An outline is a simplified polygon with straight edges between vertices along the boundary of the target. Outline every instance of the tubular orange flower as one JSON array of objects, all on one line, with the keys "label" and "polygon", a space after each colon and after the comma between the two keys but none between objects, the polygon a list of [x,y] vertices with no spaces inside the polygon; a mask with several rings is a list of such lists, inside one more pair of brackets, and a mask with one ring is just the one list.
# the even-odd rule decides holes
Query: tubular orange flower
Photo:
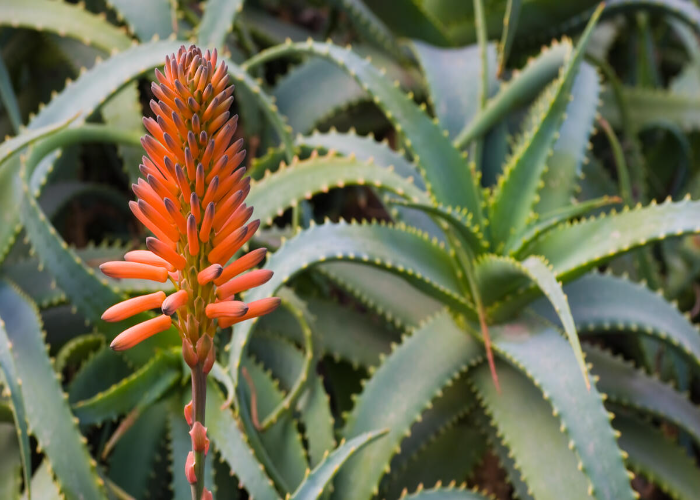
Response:
[{"label": "tubular orange flower", "polygon": [[165,293],[160,291],[146,295],[132,298],[126,300],[111,307],[104,312],[101,318],[105,321],[110,322],[114,322],[121,321],[142,312],[161,307],[165,298]]},{"label": "tubular orange flower", "polygon": [[172,321],[171,317],[166,315],[162,315],[138,324],[124,331],[115,338],[109,346],[114,350],[119,351],[128,349],[148,338],[169,328]]},{"label": "tubular orange flower", "polygon": [[236,278],[257,265],[265,258],[265,249],[255,250],[229,264],[229,260],[252,238],[261,223],[257,220],[248,222],[254,210],[243,203],[250,190],[250,180],[241,164],[245,157],[242,139],[233,141],[239,117],[230,115],[233,93],[225,62],[218,60],[217,53],[184,46],[176,54],[166,57],[163,72],[157,70],[152,90],[157,99],[149,103],[155,116],[144,118],[143,123],[148,133],[141,142],[147,154],[139,168],[144,177],[132,186],[138,200],[130,202],[132,213],[156,236],[145,239],[148,250],[138,250],[126,253],[124,262],[109,262],[100,267],[106,275],[116,278],[137,278],[164,282],[170,278],[176,291],[166,298],[163,291],[127,300],[108,309],[103,318],[109,321],[119,321],[141,312],[160,307],[164,314],[127,329],[115,338],[111,347],[118,350],[130,348],[141,341],[174,325],[179,332],[183,343],[183,357],[192,370],[193,401],[185,410],[193,441],[193,452],[188,456],[186,472],[195,500],[211,497],[200,482],[208,442],[204,425],[206,377],[216,358],[212,338],[217,326],[224,327],[274,311],[280,299],[265,299],[248,304],[232,300],[235,294],[268,281],[273,273],[266,271],[253,271]]}]

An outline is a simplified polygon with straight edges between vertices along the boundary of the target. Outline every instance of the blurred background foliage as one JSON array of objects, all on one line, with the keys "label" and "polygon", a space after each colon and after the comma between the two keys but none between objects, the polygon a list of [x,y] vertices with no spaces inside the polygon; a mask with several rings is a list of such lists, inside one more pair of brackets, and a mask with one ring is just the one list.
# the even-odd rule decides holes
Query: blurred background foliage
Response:
[{"label": "blurred background foliage", "polygon": [[[232,61],[240,137],[246,138],[248,170],[255,179],[329,152],[410,173],[419,160],[396,128],[406,128],[347,67],[297,51],[249,68],[246,62],[266,49],[290,42],[329,41],[368,61],[431,116],[475,166],[485,192],[491,192],[539,103],[538,97],[557,78],[571,37],[577,40],[598,2],[587,0],[484,0],[482,25],[472,2],[463,0],[114,0],[108,1],[0,0],[0,135],[25,139],[0,145],[0,309],[17,361],[0,345],[5,394],[0,401],[0,498],[19,498],[30,475],[35,498],[190,498],[180,472],[189,443],[180,410],[188,389],[168,340],[123,357],[105,348],[112,333],[99,322],[100,307],[117,295],[142,293],[147,284],[109,282],[111,296],[92,298],[90,280],[96,266],[142,244],[145,233],[129,213],[130,185],[139,176],[141,116],[150,114],[152,67],[187,39],[218,49]],[[286,307],[259,323],[243,361],[247,383],[235,384],[236,411],[211,409],[214,447],[208,480],[219,498],[285,498],[340,440],[349,416],[394,346],[441,307],[434,297],[413,294],[393,275],[343,263],[321,265],[294,278],[282,292]],[[610,0],[589,39],[583,63],[591,74],[573,83],[572,103],[582,103],[577,123],[558,126],[557,136],[582,137],[579,152],[556,159],[575,174],[571,186],[558,188],[556,177],[547,179],[568,205],[570,187],[577,203],[617,196],[628,207],[700,197],[700,7],[693,0]],[[698,376],[700,336],[690,323],[700,314],[700,235],[666,240],[666,233],[642,250],[611,259],[604,269],[641,286],[564,289],[584,305],[573,313],[578,331],[586,330],[587,353],[623,434],[618,445],[631,456],[632,486],[643,499],[696,498],[700,493],[697,467],[700,423]],[[483,497],[440,487],[455,480],[500,498],[544,498],[577,479],[557,470],[556,456],[533,452],[565,426],[542,400],[552,396],[502,363],[499,373],[519,389],[519,398],[496,398],[483,371],[424,389],[425,394],[372,427],[396,430],[367,480],[356,466],[338,479],[336,495],[353,499],[352,478],[364,484],[363,497],[397,498],[424,485],[436,490],[415,495],[436,500]],[[276,249],[284,239],[325,220],[401,220],[431,231],[424,213],[399,211],[378,188],[318,176],[309,202],[301,185],[289,204],[284,189],[269,191],[280,199],[260,202],[267,226],[255,244]],[[398,382],[378,377],[370,396],[380,401],[401,381],[407,393],[435,363],[407,360]],[[546,423],[526,441],[507,443],[508,431],[525,424],[525,414]],[[230,392],[229,353],[223,349],[233,334],[221,331],[219,387]],[[251,386],[258,395],[258,414],[275,416],[270,430],[261,431],[250,418]],[[483,131],[474,129],[490,100],[499,102],[500,112]],[[29,430],[18,423],[16,394],[24,395]],[[581,495],[614,499],[596,483]],[[645,329],[654,334],[639,341],[623,333]],[[600,314],[585,318],[591,294]],[[573,435],[577,449],[595,436]],[[693,362],[686,363],[674,349],[680,344]],[[212,405],[225,397],[212,387]],[[30,463],[31,473],[23,479],[21,463]],[[493,411],[517,417],[499,422]],[[88,119],[72,137],[71,126]],[[609,211],[606,203],[591,213]],[[605,303],[618,307],[608,314]]]}]

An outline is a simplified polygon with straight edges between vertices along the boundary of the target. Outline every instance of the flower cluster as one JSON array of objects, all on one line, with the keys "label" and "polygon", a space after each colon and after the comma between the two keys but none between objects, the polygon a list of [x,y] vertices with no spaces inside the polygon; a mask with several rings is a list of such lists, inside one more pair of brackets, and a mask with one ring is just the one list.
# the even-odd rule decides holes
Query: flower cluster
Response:
[{"label": "flower cluster", "polygon": [[[233,141],[238,116],[229,116],[234,94],[225,63],[217,60],[217,51],[203,53],[196,46],[184,47],[166,59],[163,73],[156,69],[157,82],[152,83],[152,91],[159,101],[151,100],[150,105],[154,117],[144,118],[143,123],[149,133],[141,139],[147,154],[139,168],[143,176],[132,188],[138,200],[130,202],[132,213],[155,235],[146,239],[146,249],[127,252],[123,261],[105,263],[100,267],[103,273],[114,278],[135,278],[174,283],[175,291],[168,296],[161,291],[126,300],[108,309],[103,316],[104,321],[120,321],[142,312],[160,308],[163,314],[127,329],[115,338],[111,345],[114,350],[124,350],[174,325],[181,336],[184,359],[193,371],[193,394],[195,390],[195,372],[205,378],[216,360],[212,338],[217,327],[226,327],[273,311],[279,304],[279,299],[273,298],[247,303],[235,299],[241,292],[268,282],[273,272],[263,269],[251,270],[265,259],[266,249],[260,248],[231,260],[251,238],[259,227],[259,220],[249,222],[254,209],[244,203],[250,189],[250,178],[245,176],[243,139]],[[184,411],[191,429],[193,449],[187,462],[187,476],[191,483],[196,484],[196,455],[208,451],[208,442],[203,424],[203,408],[198,408],[197,396]]]}]

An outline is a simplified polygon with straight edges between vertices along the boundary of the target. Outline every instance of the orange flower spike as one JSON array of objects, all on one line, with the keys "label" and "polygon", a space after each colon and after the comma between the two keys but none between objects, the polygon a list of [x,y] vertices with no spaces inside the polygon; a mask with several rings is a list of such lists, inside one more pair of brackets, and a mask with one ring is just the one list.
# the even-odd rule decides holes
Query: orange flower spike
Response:
[{"label": "orange flower spike", "polygon": [[153,309],[160,308],[165,298],[165,293],[161,291],[128,299],[111,307],[104,312],[101,318],[105,321],[110,322],[114,322],[121,321],[140,313]]},{"label": "orange flower spike", "polygon": [[128,349],[136,345],[142,341],[156,334],[168,329],[171,325],[172,321],[170,316],[162,315],[155,318],[145,321],[127,329],[116,337],[109,346],[114,350],[119,351]]},{"label": "orange flower spike", "polygon": [[196,46],[184,47],[167,57],[163,71],[156,71],[156,82],[151,86],[155,99],[148,103],[155,116],[143,121],[148,134],[141,139],[146,153],[139,168],[143,176],[133,187],[138,200],[128,203],[132,212],[155,237],[146,238],[147,250],[136,250],[126,253],[124,262],[107,262],[100,267],[105,274],[117,279],[134,278],[163,282],[171,280],[176,290],[167,297],[160,291],[127,300],[108,309],[102,318],[107,321],[120,321],[138,313],[160,308],[163,314],[127,329],[115,339],[111,346],[117,350],[127,349],[174,325],[181,337],[183,357],[192,370],[193,401],[186,407],[185,415],[191,431],[193,450],[187,458],[186,476],[193,485],[193,499],[209,498],[201,480],[208,441],[204,418],[206,378],[216,359],[213,338],[217,326],[224,327],[271,312],[280,304],[279,299],[272,298],[246,303],[227,299],[268,281],[273,274],[268,270],[252,270],[265,259],[266,249],[254,250],[223,267],[252,238],[259,226],[259,221],[248,222],[254,210],[243,202],[250,191],[250,180],[242,163],[246,155],[242,138],[234,141],[238,120],[229,109],[233,101],[233,87],[229,85],[228,69],[215,51],[202,53]]}]

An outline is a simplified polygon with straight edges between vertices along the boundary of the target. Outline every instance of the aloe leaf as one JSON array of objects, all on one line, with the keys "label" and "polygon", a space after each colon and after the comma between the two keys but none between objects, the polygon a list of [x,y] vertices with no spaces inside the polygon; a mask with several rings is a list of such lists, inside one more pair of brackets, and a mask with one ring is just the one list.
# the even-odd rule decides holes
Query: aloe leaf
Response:
[{"label": "aloe leaf", "polygon": [[[372,224],[352,224],[343,223],[315,226],[301,232],[282,246],[267,262],[265,267],[274,271],[274,277],[268,282],[245,295],[248,301],[272,296],[279,287],[308,267],[319,263],[338,260],[349,260],[386,269],[400,276],[420,289],[453,304],[466,312],[470,310],[460,293],[460,286],[453,269],[449,254],[436,243],[429,241],[425,235],[410,231],[402,227]],[[256,320],[243,322],[234,332],[229,360],[229,366],[235,386],[237,385],[240,360]]]},{"label": "aloe leaf", "polygon": [[204,13],[197,29],[199,46],[219,49],[223,48],[226,37],[231,31],[237,14],[240,13],[243,7],[243,0],[208,0],[204,5]]},{"label": "aloe leaf", "polygon": [[414,104],[410,96],[405,95],[388,80],[370,62],[362,59],[353,52],[331,44],[316,43],[312,41],[304,44],[287,44],[269,49],[259,54],[245,63],[244,67],[249,70],[260,64],[284,56],[304,53],[313,54],[333,62],[347,71],[367,91],[404,139],[407,148],[418,159],[417,164],[431,193],[442,203],[463,206],[475,214],[476,222],[481,223],[481,196],[472,172],[467,168],[460,152],[451,145],[449,140],[427,115]]},{"label": "aloe leaf", "polygon": [[551,405],[554,413],[560,418],[563,432],[570,439],[569,443],[592,487],[592,493],[599,498],[615,499],[634,498],[627,473],[600,394],[593,385],[588,390],[583,380],[578,374],[577,363],[570,347],[555,328],[547,324],[541,319],[532,316],[501,325],[492,325],[490,329],[494,350],[529,378]]},{"label": "aloe leaf", "polygon": [[[656,89],[632,88],[624,87],[623,94],[629,118],[637,127],[644,128],[662,120],[668,120],[675,124],[685,131],[692,131],[700,128],[700,97],[683,93]],[[603,104],[601,108],[601,114],[614,127],[619,128],[622,124],[622,118],[618,107],[614,103],[614,96],[609,90],[601,94]]]},{"label": "aloe leaf", "polygon": [[173,41],[160,41],[138,45],[119,53],[97,64],[81,75],[78,79],[71,83],[42,109],[30,123],[29,128],[33,129],[66,119],[71,113],[75,113],[76,103],[80,103],[80,118],[85,119],[111,95],[132,80],[144,73],[163,64],[165,54],[177,51],[182,43]]},{"label": "aloe leaf", "polygon": [[11,79],[4,61],[2,57],[0,57],[0,98],[12,125],[13,130],[17,133],[19,132],[22,125],[22,120],[18,101],[13,88]]},{"label": "aloe leaf", "polygon": [[[313,369],[309,375],[309,379],[306,389],[299,398],[296,407],[301,419],[308,444],[309,463],[312,468],[319,464],[326,451],[330,452],[335,446],[335,441],[333,429],[334,420],[329,408],[330,402],[323,386],[321,377]],[[285,339],[275,334],[266,334],[259,332],[251,339],[250,350],[251,354],[266,367],[279,382],[280,388],[286,391],[291,390],[303,369],[304,355],[296,346]]]},{"label": "aloe leaf", "polygon": [[131,39],[126,35],[125,31],[109,23],[105,20],[87,11],[84,6],[47,0],[8,0],[3,2],[3,8],[0,12],[0,25],[19,27],[51,32],[76,39],[87,45],[93,46],[108,53],[114,50],[123,50],[131,45]]},{"label": "aloe leaf", "polygon": [[[4,391],[9,393],[10,401],[16,430],[15,434],[19,445],[19,457],[21,457],[21,464],[24,475],[24,480],[30,493],[31,461],[31,451],[28,434],[28,423],[22,390],[20,384],[21,382],[13,359],[12,346],[2,316],[0,312],[0,373]],[[0,286],[7,287],[3,282]]]},{"label": "aloe leaf", "polygon": [[[34,473],[31,480],[31,491],[34,492],[34,498],[39,498],[49,500],[60,500],[65,498],[60,489],[59,485],[54,478],[48,460],[44,459],[40,464]],[[25,490],[22,500],[28,500],[27,490]]]},{"label": "aloe leaf", "polygon": [[[468,376],[479,401],[497,432],[499,440],[507,447],[517,469],[532,496],[539,499],[584,499],[593,496],[589,479],[584,472],[578,469],[578,458],[568,445],[567,435],[560,429],[560,420],[552,413],[552,408],[528,379],[513,368],[502,362],[497,362],[497,369],[501,391],[500,395],[492,379],[487,366],[483,365],[476,368]],[[595,490],[596,498],[622,498],[610,496]]]},{"label": "aloe leaf", "polygon": [[54,362],[54,367],[57,373],[63,373],[66,367],[75,362],[81,361],[87,358],[93,353],[101,349],[105,344],[105,340],[103,336],[99,334],[85,334],[73,338],[63,346],[59,350]]},{"label": "aloe leaf", "polygon": [[521,472],[514,460],[514,456],[498,435],[498,430],[491,424],[488,416],[484,413],[483,409],[479,407],[473,411],[473,418],[478,424],[480,428],[485,434],[492,451],[496,456],[500,465],[506,472],[508,481],[513,488],[513,495],[520,500],[534,500],[528,485],[522,479]]},{"label": "aloe leaf", "polygon": [[442,306],[440,302],[412,287],[406,287],[404,279],[388,272],[349,262],[340,262],[325,263],[318,266],[319,271],[359,300],[363,305],[383,316],[387,321],[392,323],[398,328],[408,328],[417,326],[420,322],[440,310]]},{"label": "aloe leaf", "polygon": [[109,0],[109,5],[117,12],[117,16],[127,24],[130,31],[142,41],[148,41],[155,37],[166,38],[173,33],[177,21],[175,15],[174,4],[169,0],[151,0],[147,2],[142,2],[138,0]]},{"label": "aloe leaf", "polygon": [[168,407],[166,402],[161,402],[148,408],[141,414],[133,425],[121,436],[107,460],[109,478],[120,487],[135,498],[143,498],[149,490],[149,486],[161,445],[165,436],[166,424],[166,418],[168,414]]},{"label": "aloe leaf", "polygon": [[698,222],[700,215],[700,202],[692,202],[687,199],[677,203],[667,202],[661,205],[652,204],[644,208],[624,209],[619,213],[613,213],[569,224],[563,224],[549,231],[524,248],[521,255],[540,255],[546,258],[553,266],[558,277],[567,281],[616,256],[648,243],[669,237],[700,232]]},{"label": "aloe leaf", "polygon": [[[302,296],[313,319],[308,322],[313,334],[314,351],[317,357],[325,354],[350,362],[354,367],[378,365],[382,353],[389,353],[391,341],[397,340],[396,335],[392,335],[381,323],[374,321],[368,316],[360,313],[354,308],[342,305],[331,299]],[[257,328],[262,332],[277,333],[302,346],[306,341],[300,324],[298,328],[291,326],[298,322],[294,315],[285,308],[280,308],[275,313],[261,317]],[[250,341],[254,341],[256,334]]]},{"label": "aloe leaf", "polygon": [[567,39],[563,42],[544,48],[541,54],[526,65],[510,82],[501,84],[498,93],[488,101],[486,107],[471,122],[467,124],[454,140],[455,145],[461,149],[465,147],[474,139],[482,136],[503,119],[510,112],[525,105],[534,99],[550,81],[556,78],[572,49],[571,44]]},{"label": "aloe leaf", "polygon": [[[425,75],[429,92],[429,101],[442,127],[447,130],[452,139],[472,120],[479,110],[480,87],[474,76],[482,73],[482,64],[479,46],[474,45],[460,48],[440,48],[418,41],[412,41],[412,48],[417,57]],[[497,89],[498,84],[495,77],[495,69],[496,53],[494,44],[488,46],[488,86],[486,97],[492,96]]]},{"label": "aloe leaf", "polygon": [[562,284],[558,281],[551,267],[544,259],[534,256],[528,257],[522,263],[506,257],[487,256],[476,264],[475,269],[476,278],[480,289],[493,289],[492,293],[485,297],[491,300],[499,298],[496,294],[503,293],[505,288],[498,284],[506,284],[511,287],[517,287],[523,284],[523,279],[534,283],[537,289],[543,293],[554,309],[571,346],[578,366],[582,373],[587,386],[590,385],[588,374],[579,341],[577,332],[566,295],[562,289]]},{"label": "aloe leaf", "polygon": [[415,493],[402,496],[400,500],[487,500],[489,497],[478,492],[466,489],[466,486],[457,487],[449,486],[447,487],[437,487],[434,489],[428,490],[424,490]]},{"label": "aloe leaf", "polygon": [[647,478],[672,498],[682,500],[691,500],[695,498],[700,490],[700,470],[693,459],[689,457],[684,449],[673,442],[659,430],[651,425],[630,417],[617,416],[613,422],[616,428],[621,434],[619,439],[620,445],[628,455],[627,462],[633,471]]},{"label": "aloe leaf", "polygon": [[535,208],[535,212],[540,215],[569,206],[575,195],[582,164],[584,162],[598,107],[600,90],[600,79],[596,69],[585,61],[580,64],[580,69],[571,89],[571,95],[576,97],[568,104],[564,120],[558,132],[558,138],[554,144],[551,155],[547,162],[547,167],[542,176],[543,185],[538,194],[540,199]]},{"label": "aloe leaf", "polygon": [[296,144],[327,151],[335,151],[344,156],[353,156],[362,161],[373,161],[378,167],[393,167],[394,172],[404,178],[412,177],[415,185],[421,189],[425,189],[422,179],[414,164],[405,158],[403,150],[396,151],[390,148],[387,141],[378,142],[374,140],[373,136],[361,136],[353,132],[343,133],[332,130],[326,133],[315,132],[307,136],[297,136]]},{"label": "aloe leaf", "polygon": [[42,139],[68,126],[74,118],[70,118],[60,122],[25,131],[14,137],[6,140],[0,144],[0,167],[7,168],[5,162],[12,156],[27,146],[38,140]]},{"label": "aloe leaf", "polygon": [[82,495],[97,499],[106,498],[106,494],[97,475],[94,462],[74,421],[46,351],[42,336],[42,325],[34,305],[7,282],[0,282],[0,312],[12,349],[17,378],[22,380],[21,388],[29,428],[49,460],[53,471],[59,479],[62,493],[69,497],[78,498]]},{"label": "aloe leaf", "polygon": [[90,354],[81,364],[78,370],[68,384],[69,403],[73,404],[90,398],[128,377],[132,370],[122,355],[116,354],[107,347],[103,348]]},{"label": "aloe leaf", "polygon": [[555,142],[569,104],[571,94],[588,41],[602,10],[602,6],[593,15],[573,54],[569,57],[558,79],[546,90],[544,95],[537,102],[532,128],[526,131],[522,141],[506,166],[491,199],[490,235],[497,251],[512,240],[526,225],[538,200],[538,191],[542,174],[548,163],[549,153]]},{"label": "aloe leaf", "polygon": [[320,497],[324,490],[339,470],[343,470],[342,468],[349,458],[369,444],[383,437],[388,432],[385,430],[367,432],[357,436],[347,441],[341,442],[338,448],[329,455],[312,471],[308,475],[303,482],[290,498],[290,500],[300,499],[309,500],[314,500]]},{"label": "aloe leaf", "polygon": [[607,401],[636,410],[641,410],[645,412],[664,419],[679,427],[692,436],[695,441],[700,444],[700,409],[685,396],[668,385],[656,378],[648,375],[627,362],[593,346],[586,346],[587,360],[593,364],[592,372],[600,378],[596,384],[599,390],[607,395]]},{"label": "aloe leaf", "polygon": [[472,224],[473,215],[464,209],[449,207],[445,207],[441,205],[419,203],[397,200],[390,202],[393,204],[416,209],[426,213],[448,223],[450,227],[456,230],[465,247],[470,249],[476,254],[481,253],[488,249],[488,244],[480,227]]},{"label": "aloe leaf", "polygon": [[0,207],[2,211],[2,224],[0,224],[0,260],[1,262],[14,242],[15,237],[19,230],[19,213],[15,208],[19,203],[22,192],[18,174],[21,167],[21,163],[15,154],[33,142],[50,135],[64,128],[70,123],[70,119],[60,123],[49,125],[30,131],[26,131],[15,137],[0,144]]},{"label": "aloe leaf", "polygon": [[[301,438],[292,414],[288,412],[279,417],[265,430],[253,428],[248,430],[247,434],[257,433],[259,438],[269,457],[275,469],[283,480],[283,484],[277,485],[287,492],[294,491],[303,481],[308,464]],[[253,388],[243,382],[242,391],[252,412],[253,408],[252,394],[255,393],[255,406],[256,418],[262,422],[284,399],[284,395],[277,386],[277,382],[259,365],[246,358],[244,362],[244,367],[253,384]]]},{"label": "aloe leaf", "polygon": [[469,420],[463,420],[443,430],[437,435],[432,437],[410,460],[394,479],[388,493],[388,498],[398,498],[403,487],[413,491],[421,485],[432,485],[440,481],[444,483],[461,482],[466,477],[470,476],[474,469],[481,461],[486,450],[486,440],[480,429],[472,424]]},{"label": "aloe leaf", "polygon": [[503,21],[503,30],[500,45],[499,43],[497,76],[501,75],[505,68],[508,57],[510,53],[517,29],[517,25],[520,12],[521,0],[508,0],[505,11]]},{"label": "aloe leaf", "polygon": [[[170,452],[172,460],[172,475],[171,486],[174,500],[192,500],[191,486],[184,473],[188,453],[192,450],[192,442],[190,434],[190,428],[183,415],[181,401],[184,398],[172,397],[172,406],[166,417],[168,426],[167,431],[170,443]],[[212,448],[205,457],[204,478],[205,488],[213,492],[214,482],[214,453]],[[187,396],[188,391],[184,390],[183,394]]]},{"label": "aloe leaf", "polygon": [[399,43],[391,31],[377,15],[369,8],[365,4],[362,0],[332,0],[331,3],[336,6],[344,12],[363,38],[377,47],[390,54],[397,59],[401,60],[407,58],[400,49]]},{"label": "aloe leaf", "polygon": [[233,472],[250,495],[257,499],[268,500],[278,500],[279,496],[275,490],[274,485],[256,459],[245,435],[241,429],[241,424],[229,408],[221,409],[224,400],[218,388],[210,382],[207,393],[207,404],[212,408],[207,410],[207,422],[208,434],[223,457],[227,461]]},{"label": "aloe leaf", "polygon": [[[17,440],[17,432],[14,426],[3,423],[0,423],[0,449],[4,450],[0,458],[0,495],[4,498],[14,500],[18,499],[21,491],[23,462]],[[25,475],[27,487],[26,491],[31,489],[30,483]],[[31,475],[27,474],[30,479]]]},{"label": "aloe leaf", "polygon": [[517,256],[529,243],[560,224],[569,220],[582,217],[597,209],[613,204],[621,203],[622,200],[616,196],[609,196],[605,195],[599,198],[590,199],[579,203],[572,204],[544,214],[539,217],[539,222],[527,228],[515,241],[507,250],[512,255]]},{"label": "aloe leaf", "polygon": [[415,201],[428,201],[427,195],[409,181],[395,174],[389,169],[378,168],[374,165],[349,158],[326,156],[293,163],[288,167],[284,167],[252,185],[248,203],[255,208],[255,215],[267,224],[271,224],[274,217],[282,215],[287,208],[295,206],[304,199],[310,199],[314,194],[327,191],[332,188],[350,185],[368,185],[392,192]]},{"label": "aloe leaf", "polygon": [[84,424],[98,423],[106,420],[115,418],[130,411],[135,407],[148,407],[157,400],[182,377],[181,363],[178,355],[170,351],[161,351],[147,364],[125,379],[87,400],[80,401],[72,406],[76,415]]},{"label": "aloe leaf", "polygon": [[468,381],[468,377],[465,373],[457,379],[453,384],[445,388],[442,395],[431,402],[430,407],[423,412],[418,420],[410,427],[410,434],[401,441],[401,452],[393,457],[390,464],[391,474],[384,477],[380,488],[382,495],[388,483],[398,485],[396,478],[400,476],[405,477],[404,472],[430,442],[466,418],[471,418],[476,405],[476,400],[473,396]]},{"label": "aloe leaf", "polygon": [[[313,58],[293,68],[276,83],[273,94],[282,114],[289,118],[289,123],[296,132],[308,133],[318,126],[331,120],[341,112],[370,100],[369,94],[342,68],[330,61]],[[367,57],[377,69],[386,73],[386,77],[399,82],[402,88],[416,91],[420,89],[418,84],[419,76],[415,70],[403,68],[385,54],[364,46],[354,46],[352,50],[362,57]],[[313,81],[315,85],[308,85],[308,81]]]},{"label": "aloe leaf", "polygon": [[[348,418],[343,434],[347,439],[372,429],[381,428],[390,428],[389,434],[382,440],[369,448],[348,463],[336,480],[336,495],[340,498],[363,498],[377,493],[377,487],[386,467],[413,423],[434,398],[440,395],[444,389],[452,384],[454,378],[482,359],[483,351],[452,318],[448,312],[442,312],[419,327],[396,348],[372,374]],[[420,371],[414,370],[417,365],[422,366]]]},{"label": "aloe leaf", "polygon": [[[311,59],[292,69],[279,80],[274,88],[273,94],[282,114],[289,118],[289,124],[296,133],[307,134],[336,115],[342,110],[369,100],[367,93],[343,70],[331,62],[319,59]],[[313,85],[307,84],[314,81]]]}]

